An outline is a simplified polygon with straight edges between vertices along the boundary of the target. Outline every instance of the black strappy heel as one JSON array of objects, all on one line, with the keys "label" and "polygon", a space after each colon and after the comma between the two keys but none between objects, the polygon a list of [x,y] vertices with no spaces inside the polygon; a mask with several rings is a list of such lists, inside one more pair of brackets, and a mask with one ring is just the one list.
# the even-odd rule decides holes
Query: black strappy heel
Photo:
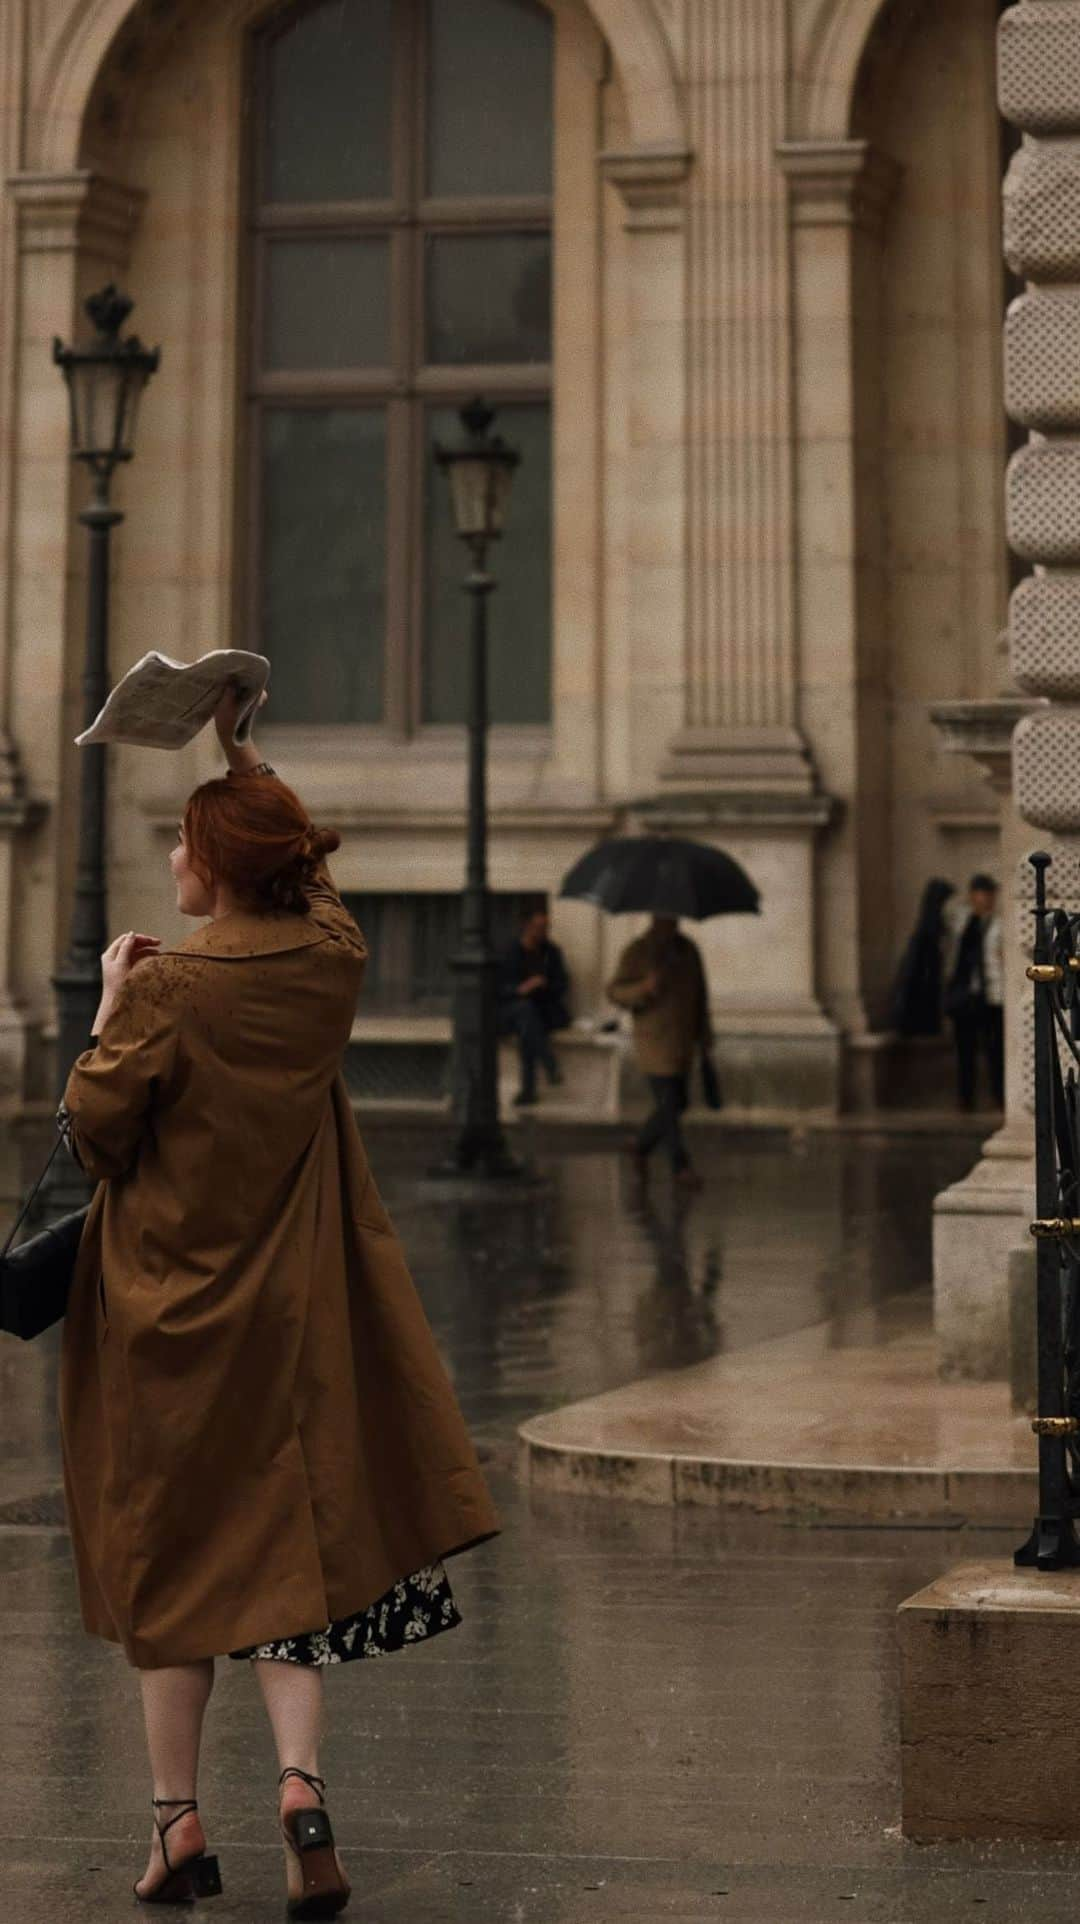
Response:
[{"label": "black strappy heel", "polygon": [[218,1858],[201,1851],[177,1865],[170,1864],[165,1834],[185,1815],[199,1809],[195,1799],[174,1800],[154,1798],[153,1805],[155,1812],[164,1807],[176,1808],[176,1814],[163,1825],[154,1819],[161,1843],[167,1875],[153,1892],[143,1895],[133,1886],[136,1896],[141,1903],[191,1903],[200,1898],[221,1894],[222,1888]]},{"label": "black strappy heel", "polygon": [[300,1896],[288,1899],[287,1910],[291,1918],[316,1920],[335,1917],[348,1903],[352,1891],[337,1862],[331,1824],[325,1809],[325,1781],[296,1767],[286,1767],[279,1779],[278,1790],[291,1775],[299,1778],[314,1791],[319,1800],[318,1807],[296,1809],[281,1826],[286,1843],[299,1859],[303,1877],[303,1890]]}]

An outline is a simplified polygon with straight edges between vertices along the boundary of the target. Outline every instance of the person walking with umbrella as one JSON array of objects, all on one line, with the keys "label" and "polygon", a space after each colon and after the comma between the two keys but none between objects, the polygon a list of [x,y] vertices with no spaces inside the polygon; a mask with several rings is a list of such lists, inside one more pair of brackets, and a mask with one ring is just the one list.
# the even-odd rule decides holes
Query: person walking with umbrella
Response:
[{"label": "person walking with umbrella", "polygon": [[721,849],[684,839],[658,835],[611,838],[594,846],[565,876],[559,893],[565,898],[589,901],[609,913],[646,913],[653,917],[648,931],[625,949],[606,992],[611,1001],[632,1013],[637,1059],[652,1088],[654,1106],[633,1147],[642,1173],[654,1148],[665,1143],[677,1181],[698,1187],[682,1133],[680,1117],[688,1102],[688,1078],[696,1051],[702,1051],[707,1102],[718,1108],[720,1097],[708,1052],[712,1038],[705,973],[697,947],[677,926],[684,915],[701,920],[725,913],[758,913],[760,894],[741,866]]},{"label": "person walking with umbrella", "polygon": [[645,934],[625,948],[607,991],[609,1000],[632,1013],[636,1059],[652,1090],[653,1106],[633,1144],[633,1153],[643,1174],[652,1151],[663,1143],[676,1180],[689,1187],[700,1187],[700,1178],[692,1166],[681,1127],[681,1116],[689,1101],[689,1076],[697,1050],[707,1055],[713,1043],[705,972],[697,945],[680,931],[676,917],[656,914]]}]

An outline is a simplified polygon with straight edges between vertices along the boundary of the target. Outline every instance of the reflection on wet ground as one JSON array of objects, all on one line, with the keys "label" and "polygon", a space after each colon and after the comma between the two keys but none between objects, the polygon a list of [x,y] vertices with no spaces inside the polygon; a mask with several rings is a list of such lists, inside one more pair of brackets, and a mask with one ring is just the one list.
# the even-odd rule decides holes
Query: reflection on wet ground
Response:
[{"label": "reflection on wet ground", "polygon": [[[697,1512],[554,1499],[526,1506],[510,1474],[515,1425],[526,1414],[824,1319],[840,1344],[884,1328],[899,1296],[927,1287],[930,1196],[971,1161],[971,1142],[760,1137],[712,1139],[703,1153],[710,1187],[686,1206],[657,1179],[652,1202],[636,1197],[614,1152],[601,1145],[542,1152],[549,1184],[526,1199],[436,1204],[419,1191],[433,1138],[385,1130],[370,1133],[371,1152],[469,1417],[488,1455],[506,1526],[503,1538],[451,1567],[466,1625],[428,1647],[330,1676],[331,1732],[324,1755],[335,1817],[357,1886],[350,1914],[372,1924],[638,1924],[717,1917],[774,1924],[986,1919],[1064,1924],[1080,1902],[1080,1853],[911,1848],[898,1839],[893,1615],[897,1602],[959,1557],[1003,1554],[1012,1543],[999,1533],[819,1529]],[[0,1530],[0,1639],[5,1715],[0,1721],[0,1899],[18,1924],[126,1918],[146,1816],[137,1703],[121,1658],[79,1632],[64,1533],[26,1523]],[[202,1799],[226,1876],[226,1894],[206,1915],[261,1923],[280,1911],[271,1752],[247,1672],[225,1664],[210,1716]],[[0,1341],[0,1503],[55,1486],[54,1341],[23,1347]]]},{"label": "reflection on wet ground", "polygon": [[537,1194],[493,1205],[463,1202],[434,1207],[416,1192],[432,1147],[387,1132],[370,1141],[375,1167],[449,1358],[470,1420],[495,1439],[526,1416],[667,1369],[827,1321],[835,1343],[871,1340],[898,1295],[926,1287],[930,1273],[930,1203],[934,1194],[969,1168],[975,1145],[964,1138],[862,1140],[855,1137],[755,1135],[703,1140],[698,1159],[709,1180],[702,1194],[685,1198],[658,1169],[644,1193],[611,1146],[574,1146],[537,1152],[547,1183]]}]

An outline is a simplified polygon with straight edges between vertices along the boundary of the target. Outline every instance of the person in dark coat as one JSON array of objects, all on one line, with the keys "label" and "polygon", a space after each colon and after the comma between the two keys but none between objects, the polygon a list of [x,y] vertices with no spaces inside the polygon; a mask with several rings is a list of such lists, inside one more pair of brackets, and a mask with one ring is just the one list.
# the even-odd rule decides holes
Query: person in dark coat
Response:
[{"label": "person in dark coat", "polygon": [[946,941],[945,905],[955,893],[954,885],[941,878],[935,878],[926,883],[916,925],[899,964],[891,996],[891,1027],[904,1037],[937,1036],[941,1033],[944,995],[944,953]]},{"label": "person in dark coat", "polygon": [[998,908],[998,888],[994,878],[980,871],[971,878],[966,903],[950,903],[945,914],[944,1006],[952,1024],[956,1051],[959,1107],[968,1111],[975,1107],[977,1060],[984,1056],[992,1099],[999,1108],[1004,1106],[1004,971],[1002,926]]},{"label": "person in dark coat", "polygon": [[569,975],[562,949],[550,939],[547,903],[538,900],[524,911],[518,935],[503,960],[499,984],[501,1033],[517,1036],[521,1068],[521,1086],[514,1100],[518,1106],[532,1106],[537,1100],[537,1067],[542,1064],[553,1087],[563,1081],[551,1037],[569,1025]]}]

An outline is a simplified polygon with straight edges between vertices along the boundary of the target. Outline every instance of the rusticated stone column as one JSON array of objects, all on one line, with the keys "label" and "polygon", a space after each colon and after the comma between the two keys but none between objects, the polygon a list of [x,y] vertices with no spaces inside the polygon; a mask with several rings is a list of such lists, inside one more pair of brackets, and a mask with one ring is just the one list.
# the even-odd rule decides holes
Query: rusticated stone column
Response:
[{"label": "rusticated stone column", "polygon": [[1002,114],[1023,131],[1025,141],[1010,165],[1004,188],[1004,240],[1009,265],[1028,285],[1009,310],[1005,331],[1005,383],[1007,413],[1030,431],[1030,439],[1010,461],[1005,494],[1009,545],[1035,568],[1015,589],[1010,606],[1010,653],[1014,678],[1027,693],[1049,697],[1050,705],[1020,723],[1014,739],[1014,780],[1018,810],[1030,825],[1069,838],[1080,834],[1080,460],[1080,97],[1080,0],[1022,0],[1002,16],[999,29],[999,89]]},{"label": "rusticated stone column", "polygon": [[[1008,1252],[1026,1244],[1032,1205],[1030,1082],[1030,998],[1021,973],[1029,954],[1031,881],[1025,853],[1040,842],[1058,856],[1050,881],[1072,900],[1080,845],[1080,390],[1076,381],[1080,324],[1080,0],[1021,0],[1001,17],[999,28],[999,92],[1002,114],[1024,132],[1024,143],[1011,162],[1004,189],[1004,243],[1009,266],[1027,285],[1010,307],[1005,322],[1005,403],[1008,414],[1031,434],[1008,464],[1005,523],[1011,548],[1035,567],[1015,589],[1010,603],[1009,650],[1012,678],[1030,704],[1012,739],[1012,806],[1002,797],[1006,935],[1007,1112],[1004,1126],[969,1176],[937,1197],[934,1221],[935,1318],[944,1370],[952,1375],[1001,1376],[1009,1370]],[[971,732],[939,714],[958,746],[993,764]]]}]

